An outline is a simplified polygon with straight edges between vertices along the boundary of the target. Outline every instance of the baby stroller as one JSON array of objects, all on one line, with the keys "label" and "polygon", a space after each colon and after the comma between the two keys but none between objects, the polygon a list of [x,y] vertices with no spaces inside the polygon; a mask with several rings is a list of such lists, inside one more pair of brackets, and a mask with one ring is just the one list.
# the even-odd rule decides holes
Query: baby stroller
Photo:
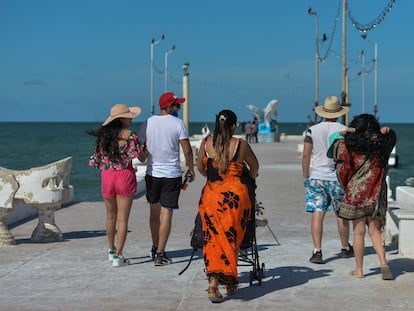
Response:
[{"label": "baby stroller", "polygon": [[252,266],[252,269],[249,274],[249,284],[252,285],[253,281],[257,281],[260,286],[264,275],[265,263],[260,264],[257,242],[256,237],[256,226],[263,226],[267,225],[267,219],[256,219],[256,216],[260,214],[263,210],[263,206],[255,200],[252,210],[250,220],[247,226],[246,232],[240,248],[238,259],[238,266]]}]

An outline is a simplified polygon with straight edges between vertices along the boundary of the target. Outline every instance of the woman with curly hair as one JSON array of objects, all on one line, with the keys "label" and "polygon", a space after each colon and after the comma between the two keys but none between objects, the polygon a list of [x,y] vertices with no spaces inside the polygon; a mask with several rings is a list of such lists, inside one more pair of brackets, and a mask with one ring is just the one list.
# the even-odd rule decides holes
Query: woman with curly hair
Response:
[{"label": "woman with curly hair", "polygon": [[345,195],[337,213],[339,217],[353,221],[354,250],[356,269],[349,274],[355,278],[364,278],[363,270],[364,240],[367,227],[374,248],[379,258],[382,276],[382,280],[392,280],[393,278],[386,259],[383,238],[383,232],[388,202],[386,178],[388,170],[388,159],[397,140],[395,132],[386,126],[381,128],[378,121],[372,114],[362,114],[355,117],[347,129],[339,133],[344,139],[335,140],[338,136],[331,136],[332,145],[328,155],[332,154],[336,165],[336,170],[338,178],[345,191]]},{"label": "woman with curly hair", "polygon": [[248,222],[251,216],[252,207],[251,188],[252,180],[258,176],[258,161],[249,144],[244,140],[232,137],[237,127],[237,115],[231,110],[222,110],[216,117],[215,127],[213,136],[209,135],[202,142],[198,154],[197,167],[201,174],[208,178],[203,188],[199,204],[199,212],[202,220],[203,240],[203,251],[206,273],[209,279],[208,297],[212,303],[222,302],[224,299],[218,289],[219,284],[226,285],[227,295],[233,294],[237,291],[238,279],[237,264],[238,252],[244,236]]}]

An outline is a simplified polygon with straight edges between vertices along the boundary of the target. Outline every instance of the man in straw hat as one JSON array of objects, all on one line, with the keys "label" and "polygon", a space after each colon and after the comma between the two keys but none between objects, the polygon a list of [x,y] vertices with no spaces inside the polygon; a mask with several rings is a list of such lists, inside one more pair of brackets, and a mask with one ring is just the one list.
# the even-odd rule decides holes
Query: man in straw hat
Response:
[{"label": "man in straw hat", "polygon": [[171,112],[175,105],[180,105],[186,100],[183,98],[178,98],[173,92],[168,92],[160,96],[159,102],[160,110],[159,115],[150,117],[140,128],[139,135],[146,143],[148,154],[146,179],[146,196],[150,206],[150,227],[153,245],[150,253],[155,266],[161,266],[169,264],[171,261],[166,255],[165,250],[171,228],[173,211],[178,209],[178,201],[182,184],[182,175],[180,161],[180,145],[182,149],[187,163],[188,169],[185,175],[192,181],[195,176],[193,162],[193,154],[189,139],[188,131],[182,120],[172,115]]},{"label": "man in straw hat", "polygon": [[[324,105],[315,107],[315,112],[325,120],[312,126],[306,131],[303,148],[302,163],[302,169],[306,194],[306,211],[312,214],[311,227],[311,231],[314,249],[309,262],[319,264],[323,264],[322,252],[321,248],[322,244],[323,222],[325,213],[330,210],[336,211],[340,204],[344,195],[344,190],[339,184],[336,174],[333,160],[327,157],[327,151],[329,147],[329,138],[332,133],[338,132],[346,129],[346,126],[338,122],[337,119],[347,113],[350,108],[341,106],[336,96],[328,96],[325,100]],[[339,255],[343,258],[348,258],[353,256],[353,249],[349,242],[349,221],[337,217],[338,229],[342,247]]]}]

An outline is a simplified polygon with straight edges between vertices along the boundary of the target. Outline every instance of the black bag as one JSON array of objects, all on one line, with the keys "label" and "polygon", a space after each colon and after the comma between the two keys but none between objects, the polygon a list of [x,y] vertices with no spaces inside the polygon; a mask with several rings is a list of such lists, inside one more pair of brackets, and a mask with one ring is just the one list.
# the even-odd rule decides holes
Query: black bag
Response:
[{"label": "black bag", "polygon": [[195,251],[199,249],[202,249],[203,245],[203,235],[201,218],[200,213],[197,213],[195,220],[195,224],[194,228],[191,233],[191,245]]},{"label": "black bag", "polygon": [[186,271],[190,265],[194,255],[197,250],[203,248],[203,235],[201,218],[200,213],[197,213],[194,223],[195,223],[193,230],[191,232],[191,241],[190,243],[193,248],[193,250],[189,261],[185,268],[178,274],[180,275]]}]

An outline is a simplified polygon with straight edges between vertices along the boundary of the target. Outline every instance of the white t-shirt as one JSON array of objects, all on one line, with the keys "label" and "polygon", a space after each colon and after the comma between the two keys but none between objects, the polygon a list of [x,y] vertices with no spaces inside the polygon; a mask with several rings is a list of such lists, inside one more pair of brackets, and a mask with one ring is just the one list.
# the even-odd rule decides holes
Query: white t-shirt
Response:
[{"label": "white t-shirt", "polygon": [[311,169],[310,178],[317,179],[332,181],[336,181],[337,179],[334,163],[333,159],[327,157],[327,151],[329,147],[329,138],[331,134],[344,130],[346,126],[338,122],[328,122],[324,121],[310,127],[306,132],[306,136],[311,138],[313,146],[312,149],[312,165]]},{"label": "white t-shirt", "polygon": [[143,123],[137,135],[146,143],[146,147],[149,153],[147,161],[147,174],[156,177],[175,178],[181,176],[180,155],[180,145],[179,141],[189,138],[188,132],[183,121],[175,116],[169,115],[165,115],[161,116],[152,116]]}]

